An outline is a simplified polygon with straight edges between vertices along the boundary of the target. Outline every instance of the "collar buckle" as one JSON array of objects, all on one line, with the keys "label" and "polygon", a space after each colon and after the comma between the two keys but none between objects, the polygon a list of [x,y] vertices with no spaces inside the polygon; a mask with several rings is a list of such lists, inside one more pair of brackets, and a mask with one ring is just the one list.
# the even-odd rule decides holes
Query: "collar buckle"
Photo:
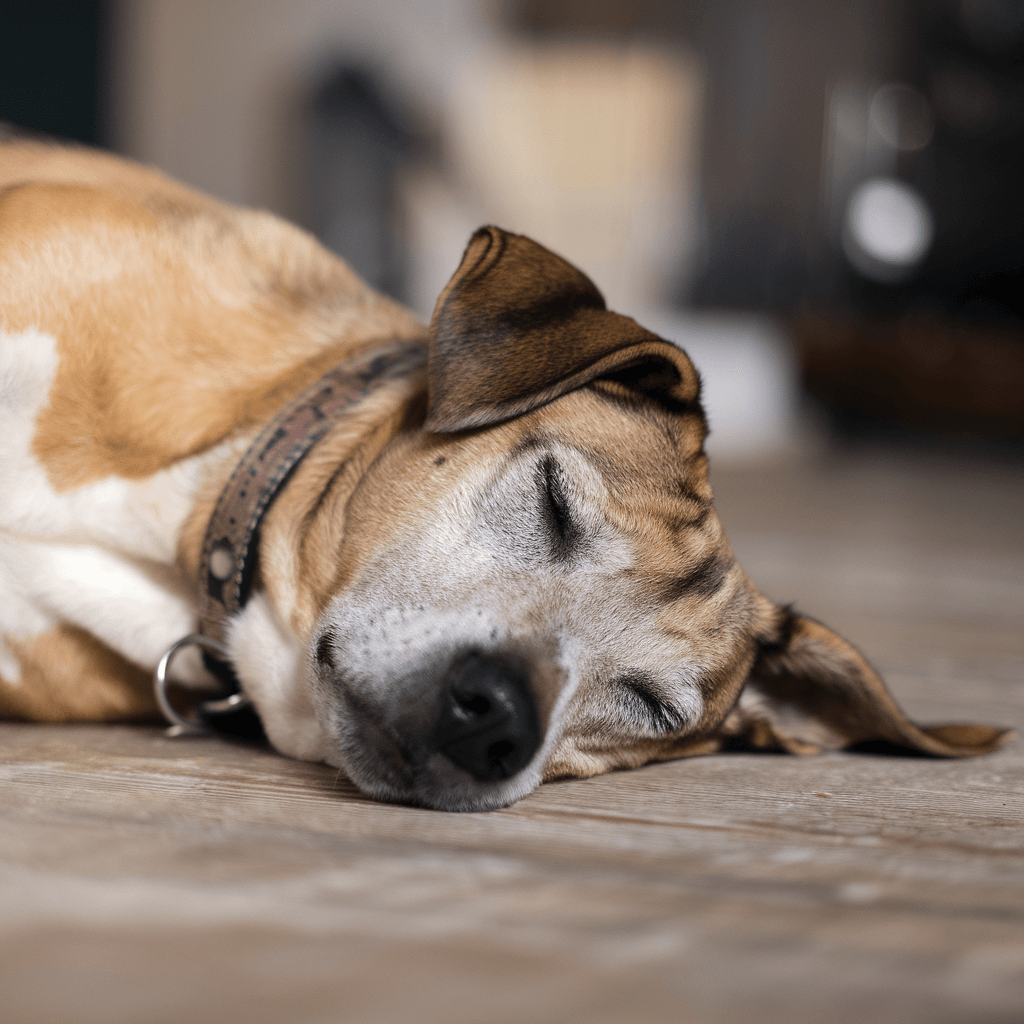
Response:
[{"label": "collar buckle", "polygon": [[154,691],[157,702],[166,719],[172,724],[165,733],[169,737],[193,736],[206,735],[216,730],[213,721],[220,715],[231,714],[252,706],[250,701],[242,692],[237,691],[218,698],[201,700],[192,709],[191,715],[181,713],[170,701],[167,693],[169,669],[178,651],[190,646],[195,646],[222,662],[227,662],[228,652],[224,645],[210,637],[200,634],[189,634],[172,645],[161,658],[154,676]]}]

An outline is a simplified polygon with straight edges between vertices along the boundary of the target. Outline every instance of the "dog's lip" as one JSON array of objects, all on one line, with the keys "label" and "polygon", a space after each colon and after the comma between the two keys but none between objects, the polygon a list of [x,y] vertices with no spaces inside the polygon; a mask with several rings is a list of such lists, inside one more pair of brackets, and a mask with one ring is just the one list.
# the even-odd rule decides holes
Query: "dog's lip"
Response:
[{"label": "dog's lip", "polygon": [[338,744],[340,766],[360,791],[373,798],[393,803],[441,811],[482,812],[509,806],[534,789],[540,780],[540,773],[525,788],[522,781],[531,776],[530,765],[509,779],[480,782],[436,751],[419,756],[413,751],[404,751],[396,741],[393,747],[401,753],[402,761],[386,755],[382,747],[374,744],[354,754],[342,743]]},{"label": "dog's lip", "polygon": [[[534,759],[510,779],[480,781],[422,741],[407,737],[395,723],[383,721],[352,692],[340,685],[337,676],[332,682],[332,700],[337,702],[331,713],[331,730],[339,757],[338,764],[360,790],[376,799],[441,811],[481,812],[508,806],[524,796],[541,781]],[[536,779],[524,789],[523,782],[535,774]],[[353,734],[359,739],[357,744],[352,743]]]},{"label": "dog's lip", "polygon": [[[353,690],[345,685],[341,677],[336,676],[332,681],[328,698],[331,704],[328,717],[330,733],[339,756],[340,764],[354,782],[359,783],[355,776],[364,774],[357,768],[358,762],[365,762],[368,754],[373,762],[373,772],[380,782],[399,792],[411,793],[415,784],[415,759],[398,734],[369,709],[365,707]],[[346,735],[354,731],[359,737],[358,749],[347,742]],[[394,775],[402,777],[400,782]],[[393,799],[404,799],[400,795]]]}]

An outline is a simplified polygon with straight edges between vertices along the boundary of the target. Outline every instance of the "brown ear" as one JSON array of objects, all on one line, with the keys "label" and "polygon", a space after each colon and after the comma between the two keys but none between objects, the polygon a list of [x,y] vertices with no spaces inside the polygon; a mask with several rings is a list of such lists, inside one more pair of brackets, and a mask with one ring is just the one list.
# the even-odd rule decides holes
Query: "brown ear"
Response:
[{"label": "brown ear", "polygon": [[426,429],[437,432],[455,431],[501,422],[529,411],[596,380],[609,379],[650,396],[675,409],[699,411],[699,378],[684,352],[637,325],[632,319],[608,311],[600,292],[583,273],[530,239],[486,226],[473,235],[460,266],[437,302],[432,319],[428,370],[429,402]]},{"label": "brown ear", "polygon": [[904,715],[875,671],[851,645],[819,622],[782,610],[774,636],[762,647],[737,706],[723,724],[722,734],[759,749],[784,750],[793,753],[812,753],[824,748],[839,748],[869,741],[881,741],[933,756],[960,757],[992,752],[1013,735],[1011,731],[979,725],[945,725],[918,727]]}]

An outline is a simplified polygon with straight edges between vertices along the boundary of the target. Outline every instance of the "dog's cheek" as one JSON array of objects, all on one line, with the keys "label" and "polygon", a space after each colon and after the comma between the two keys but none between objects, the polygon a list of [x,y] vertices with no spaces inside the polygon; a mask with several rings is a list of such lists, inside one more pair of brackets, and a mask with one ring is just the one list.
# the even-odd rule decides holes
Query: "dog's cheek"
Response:
[{"label": "dog's cheek", "polygon": [[544,782],[572,778],[587,778],[605,773],[615,766],[605,752],[599,753],[582,750],[573,736],[562,736],[545,763],[542,777]]},{"label": "dog's cheek", "polygon": [[271,742],[280,753],[302,760],[319,761],[327,759],[330,746],[325,731],[318,720],[311,700],[305,651],[279,620],[264,594],[257,594],[230,624],[228,630],[228,646],[231,660],[245,693],[253,702]]}]

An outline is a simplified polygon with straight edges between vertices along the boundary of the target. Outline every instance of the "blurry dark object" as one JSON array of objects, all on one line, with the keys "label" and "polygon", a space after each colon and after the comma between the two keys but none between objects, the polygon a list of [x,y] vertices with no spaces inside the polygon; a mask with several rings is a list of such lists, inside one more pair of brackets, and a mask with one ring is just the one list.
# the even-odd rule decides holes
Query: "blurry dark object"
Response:
[{"label": "blurry dark object", "polygon": [[331,73],[309,104],[305,168],[306,224],[323,243],[344,258],[370,286],[398,299],[406,299],[404,235],[400,225],[399,174],[416,148],[416,137],[384,95],[374,77],[364,69],[346,66]]},{"label": "blurry dark object", "polygon": [[794,330],[806,386],[832,409],[837,419],[849,430],[863,417],[893,423],[906,428],[952,434],[1024,436],[1024,331],[1004,326],[980,325],[935,314],[907,314],[900,316],[802,316],[795,321]]},{"label": "blurry dark object", "polygon": [[710,70],[704,164],[705,244],[689,297],[696,305],[770,310],[793,318],[807,388],[848,425],[856,417],[921,429],[992,434],[1024,434],[1024,187],[1024,5],[1020,0],[865,0],[844,4],[828,0],[725,0],[708,11],[702,48]]},{"label": "blurry dark object", "polygon": [[703,241],[693,280],[682,284],[683,297],[698,306],[780,311],[793,309],[807,294],[823,256],[821,171],[824,121],[828,98],[837,80],[856,75],[875,76],[887,59],[885,43],[892,34],[887,23],[891,4],[826,0],[723,0],[707,7],[699,44],[708,69],[702,168]]},{"label": "blurry dark object", "polygon": [[1024,4],[1019,0],[894,0],[889,3],[726,0],[707,16],[704,50],[710,69],[704,172],[707,242],[693,297],[700,304],[791,310],[808,302],[896,316],[923,305],[960,317],[1024,323],[1024,71]]},{"label": "blurry dark object", "polygon": [[845,177],[840,149],[856,114],[852,96],[833,95],[831,161],[825,172],[831,191],[831,271],[826,258],[808,289],[811,308],[832,311],[823,318],[799,321],[797,335],[807,388],[840,415],[858,415],[910,427],[971,434],[1024,435],[1024,188],[1024,5],[1017,0],[951,0],[909,5],[900,74],[907,82],[890,82],[865,95],[863,149],[859,175]]},{"label": "blurry dark object", "polygon": [[[874,151],[863,160],[862,178],[916,198],[926,230],[925,243],[901,269],[898,260],[874,270],[857,258],[858,247],[849,232],[859,230],[850,186],[864,188],[864,181],[833,187],[832,203],[838,209],[845,202],[843,247],[847,259],[840,264],[836,291],[849,306],[895,314],[923,303],[957,318],[1024,323],[1024,142],[1024,5],[1017,0],[954,0],[941,4],[918,4],[909,9],[906,54],[898,73],[908,82],[887,84],[875,90],[866,107],[866,148]],[[901,212],[895,207],[889,222],[877,226],[891,236],[900,231],[891,218]],[[825,169],[835,183],[836,146],[831,147],[833,166]]]},{"label": "blurry dark object", "polygon": [[102,0],[0,0],[0,120],[36,132],[92,144],[107,142],[103,104],[107,3]]},{"label": "blurry dark object", "polygon": [[1024,324],[1024,133],[1024,4],[1017,0],[960,0],[940,6],[922,4],[916,20],[920,41],[915,79],[935,110],[935,133],[932,145],[909,157],[904,173],[933,201],[935,217],[935,246],[922,266],[920,278],[908,284],[908,291],[942,298],[947,307],[989,318],[1001,316]]}]

